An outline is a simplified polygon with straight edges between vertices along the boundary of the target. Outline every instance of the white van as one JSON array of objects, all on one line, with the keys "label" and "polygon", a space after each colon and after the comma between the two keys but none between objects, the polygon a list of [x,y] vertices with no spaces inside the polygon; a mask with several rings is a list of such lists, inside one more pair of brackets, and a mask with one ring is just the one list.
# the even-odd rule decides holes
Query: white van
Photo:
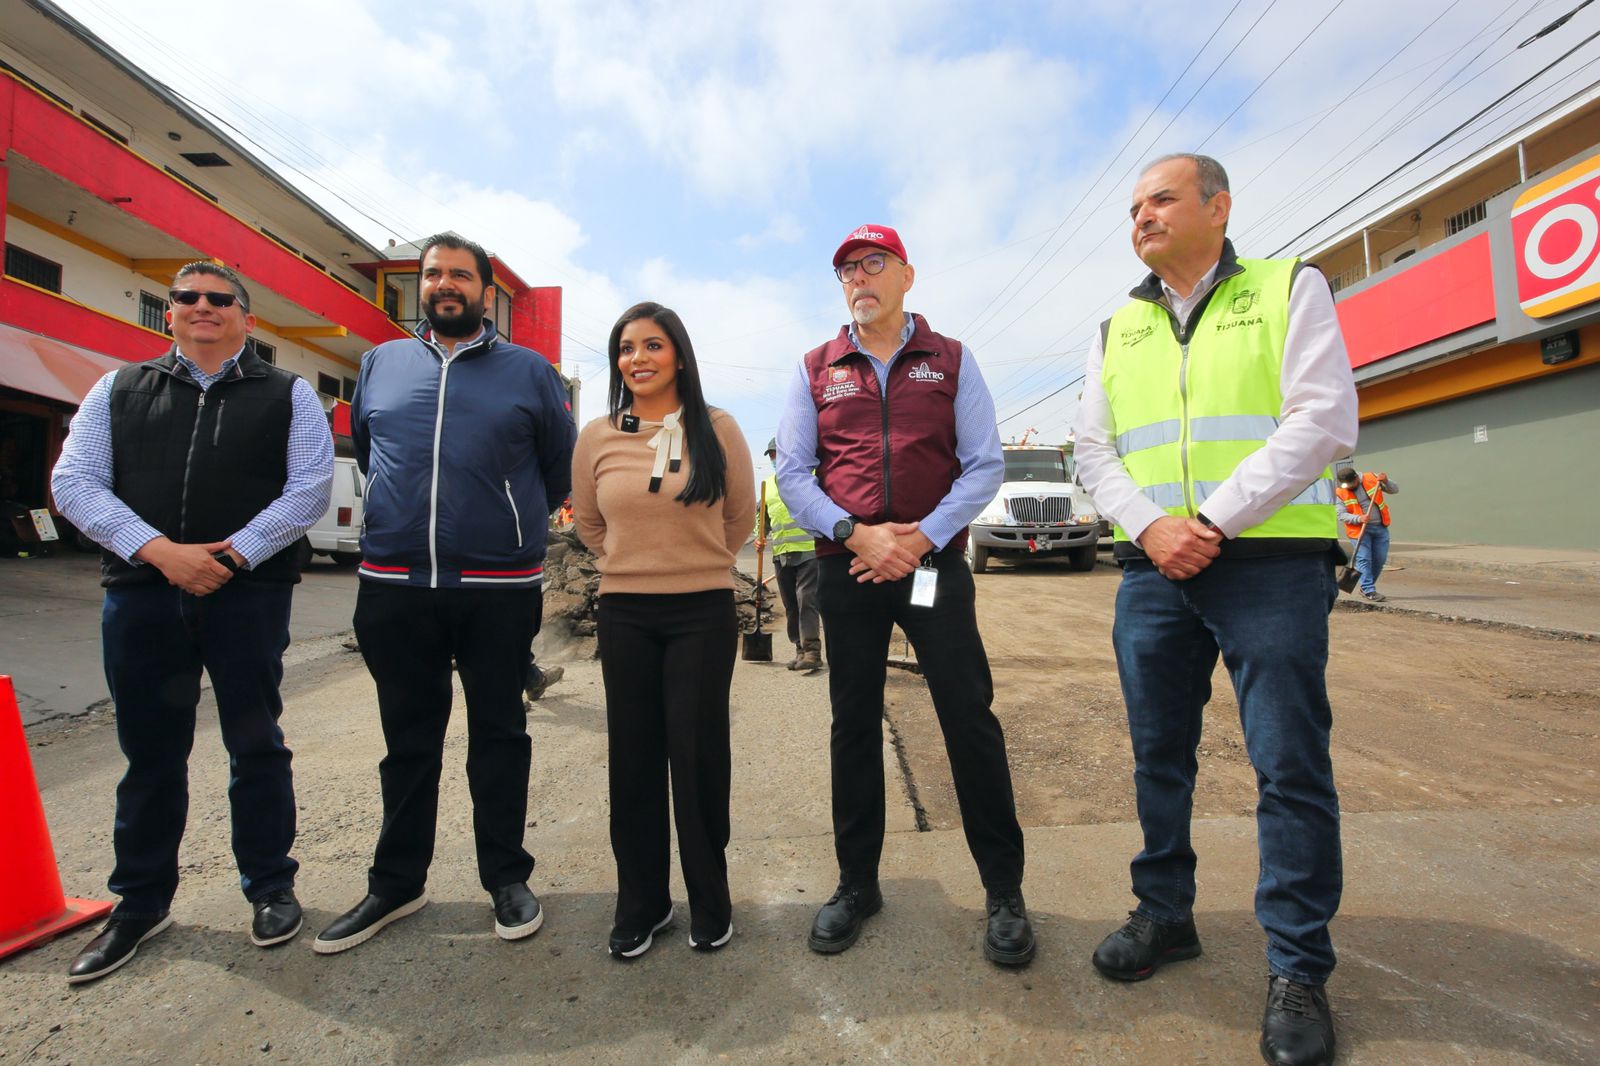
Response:
[{"label": "white van", "polygon": [[364,480],[354,457],[335,457],[330,502],[326,511],[307,532],[311,554],[331,556],[335,563],[342,565],[356,565],[361,557],[359,541],[364,517]]}]

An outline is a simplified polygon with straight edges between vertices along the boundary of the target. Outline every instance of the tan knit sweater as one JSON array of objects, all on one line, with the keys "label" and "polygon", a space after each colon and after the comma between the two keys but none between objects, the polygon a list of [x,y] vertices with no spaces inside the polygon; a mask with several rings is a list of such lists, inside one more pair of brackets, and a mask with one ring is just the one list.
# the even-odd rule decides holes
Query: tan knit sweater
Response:
[{"label": "tan knit sweater", "polygon": [[656,452],[646,444],[662,426],[657,422],[642,421],[637,433],[622,432],[605,416],[589,422],[579,434],[573,458],[571,494],[577,534],[596,555],[596,565],[602,576],[598,592],[669,594],[733,588],[731,569],[738,549],[748,537],[755,501],[753,467],[747,444],[732,416],[713,407],[710,419],[727,459],[726,494],[713,505],[679,503],[675,498],[687,484],[691,457],[686,440],[679,473],[666,472],[658,494],[647,491]]}]

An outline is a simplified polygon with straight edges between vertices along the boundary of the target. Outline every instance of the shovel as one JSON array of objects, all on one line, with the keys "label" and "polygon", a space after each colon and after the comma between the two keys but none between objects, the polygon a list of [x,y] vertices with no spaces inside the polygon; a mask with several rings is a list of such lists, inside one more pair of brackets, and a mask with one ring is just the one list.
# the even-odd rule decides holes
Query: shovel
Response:
[{"label": "shovel", "polygon": [[1367,507],[1362,526],[1353,542],[1351,550],[1351,562],[1340,569],[1337,581],[1339,589],[1344,592],[1354,592],[1359,582],[1361,574],[1354,564],[1355,552],[1370,520],[1373,506],[1375,502],[1375,496],[1369,494],[1369,503]]},{"label": "shovel", "polygon": [[[758,551],[758,566],[754,596],[755,602],[755,631],[743,635],[741,656],[745,661],[772,662],[772,635],[761,631],[761,614],[765,591],[762,575],[764,558],[764,551]],[[763,481],[758,520],[758,540],[765,541],[767,530],[767,513],[765,507],[766,485]]]}]

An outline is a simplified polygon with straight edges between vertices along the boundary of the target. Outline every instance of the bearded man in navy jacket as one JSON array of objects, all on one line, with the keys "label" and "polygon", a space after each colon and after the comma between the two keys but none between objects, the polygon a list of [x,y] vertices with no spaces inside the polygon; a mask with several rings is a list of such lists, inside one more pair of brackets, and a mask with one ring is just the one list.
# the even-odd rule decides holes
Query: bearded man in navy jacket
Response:
[{"label": "bearded man in navy jacket", "polygon": [[576,434],[560,376],[542,355],[500,338],[488,313],[495,298],[492,265],[485,249],[450,232],[429,238],[422,251],[418,294],[427,320],[412,338],[385,343],[365,355],[352,406],[352,434],[368,488],[355,631],[376,687],[387,753],[379,765],[384,813],[365,898],[316,937],[313,949],[325,955],[350,949],[423,906],[435,835],[443,743],[452,703],[452,659],[464,688],[469,730],[467,764],[480,883],[491,896],[497,936],[511,941],[534,934],[542,923],[542,908],[527,884],[535,862],[523,845],[531,751],[522,696],[529,665],[528,648],[540,625],[547,517],[570,492],[570,462]]}]

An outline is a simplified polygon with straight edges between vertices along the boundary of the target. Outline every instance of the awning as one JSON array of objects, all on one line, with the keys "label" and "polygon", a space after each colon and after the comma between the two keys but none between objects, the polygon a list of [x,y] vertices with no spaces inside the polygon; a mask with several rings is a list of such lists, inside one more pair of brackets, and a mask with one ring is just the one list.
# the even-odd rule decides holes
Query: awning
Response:
[{"label": "awning", "polygon": [[127,366],[127,362],[8,325],[0,324],[0,384],[21,391],[74,405],[80,404],[94,384],[108,372]]}]

